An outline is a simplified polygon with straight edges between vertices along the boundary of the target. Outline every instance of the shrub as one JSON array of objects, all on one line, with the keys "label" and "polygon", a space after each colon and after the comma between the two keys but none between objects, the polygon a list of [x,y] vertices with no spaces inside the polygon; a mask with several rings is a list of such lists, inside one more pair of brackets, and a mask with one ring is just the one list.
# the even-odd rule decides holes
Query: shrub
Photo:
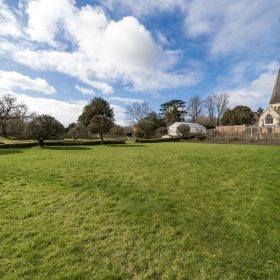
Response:
[{"label": "shrub", "polygon": [[206,135],[204,134],[198,134],[194,137],[198,140],[205,140],[206,139]]},{"label": "shrub", "polygon": [[177,134],[178,134],[182,137],[187,137],[189,135],[190,129],[189,125],[185,124],[180,124],[177,128]]},{"label": "shrub", "polygon": [[139,138],[143,138],[144,136],[144,131],[142,129],[138,128],[136,128],[134,133],[135,137]]},{"label": "shrub", "polygon": [[160,127],[156,129],[155,132],[155,138],[159,138],[162,137],[162,136],[167,134],[168,132],[167,128],[165,127]]},{"label": "shrub", "polygon": [[[137,126],[137,131],[139,128],[138,137],[142,137],[148,139],[152,137],[154,133],[156,126],[156,124],[152,121],[146,119],[140,120]],[[143,136],[140,136],[140,132],[143,133]]]}]

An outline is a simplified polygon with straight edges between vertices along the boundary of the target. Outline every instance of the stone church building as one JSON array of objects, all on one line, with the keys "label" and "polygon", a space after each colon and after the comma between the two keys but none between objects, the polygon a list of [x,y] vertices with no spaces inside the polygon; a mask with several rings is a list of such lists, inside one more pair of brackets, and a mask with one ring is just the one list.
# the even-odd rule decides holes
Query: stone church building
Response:
[{"label": "stone church building", "polygon": [[269,105],[269,106],[263,113],[260,117],[259,122],[259,127],[276,127],[280,126],[280,68],[278,74],[276,81],[272,95]]}]

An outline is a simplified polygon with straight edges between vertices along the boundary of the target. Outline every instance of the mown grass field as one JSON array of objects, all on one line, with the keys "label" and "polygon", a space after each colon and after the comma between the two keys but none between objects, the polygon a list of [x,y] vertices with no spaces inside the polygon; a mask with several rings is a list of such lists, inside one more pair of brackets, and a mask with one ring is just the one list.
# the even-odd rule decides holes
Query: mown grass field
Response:
[{"label": "mown grass field", "polygon": [[83,147],[61,147],[0,150],[0,279],[6,279],[279,279],[280,272],[280,148],[275,146],[218,145],[181,143],[161,143],[156,144],[122,145]]}]

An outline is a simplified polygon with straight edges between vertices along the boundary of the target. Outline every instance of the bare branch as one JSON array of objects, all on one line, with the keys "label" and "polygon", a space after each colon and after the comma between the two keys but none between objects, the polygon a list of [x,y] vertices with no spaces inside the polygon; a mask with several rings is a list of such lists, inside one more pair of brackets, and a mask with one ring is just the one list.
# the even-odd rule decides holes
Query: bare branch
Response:
[{"label": "bare branch", "polygon": [[127,118],[132,124],[137,123],[147,116],[147,115],[150,111],[150,109],[148,103],[138,103],[136,102],[129,105],[126,108],[126,112]]},{"label": "bare branch", "polygon": [[216,108],[215,104],[215,100],[216,96],[214,95],[210,96],[208,96],[206,100],[204,102],[204,107],[206,108],[208,115],[210,123],[211,122],[213,122],[215,117]]},{"label": "bare branch", "polygon": [[200,97],[196,95],[197,96],[190,97],[187,102],[187,112],[190,117],[191,117],[193,123],[194,122],[195,122],[201,114],[202,110],[202,105],[203,103]]},{"label": "bare branch", "polygon": [[215,105],[217,116],[217,125],[221,124],[220,123],[221,118],[223,114],[224,114],[228,107],[229,100],[229,96],[226,94],[215,95]]}]

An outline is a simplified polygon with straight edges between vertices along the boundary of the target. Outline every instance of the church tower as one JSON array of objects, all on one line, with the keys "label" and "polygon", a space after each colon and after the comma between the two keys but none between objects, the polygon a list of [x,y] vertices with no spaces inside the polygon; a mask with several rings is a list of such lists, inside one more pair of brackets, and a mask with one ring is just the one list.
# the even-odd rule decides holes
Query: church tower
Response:
[{"label": "church tower", "polygon": [[272,106],[275,105],[279,105],[280,103],[280,68],[278,74],[276,81],[273,92],[271,99],[269,104]]},{"label": "church tower", "polygon": [[269,106],[260,117],[259,124],[260,127],[269,126],[280,126],[280,70],[279,68],[278,74],[273,91]]}]

